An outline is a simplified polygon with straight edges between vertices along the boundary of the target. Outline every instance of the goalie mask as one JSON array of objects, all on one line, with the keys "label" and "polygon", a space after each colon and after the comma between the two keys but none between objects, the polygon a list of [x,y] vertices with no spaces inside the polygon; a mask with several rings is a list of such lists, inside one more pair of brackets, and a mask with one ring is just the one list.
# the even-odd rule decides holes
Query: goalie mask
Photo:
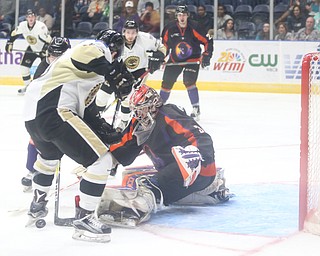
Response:
[{"label": "goalie mask", "polygon": [[154,123],[154,119],[158,112],[158,110],[163,104],[159,94],[154,89],[147,86],[147,85],[143,84],[136,90],[134,92],[131,96],[129,102],[129,107],[133,114],[133,115],[138,121],[145,130],[150,130]]},{"label": "goalie mask", "polygon": [[120,57],[123,50],[124,44],[124,40],[121,34],[111,29],[106,29],[99,32],[96,37],[96,40],[99,40],[103,42],[109,49],[111,53],[117,52],[115,58]]}]

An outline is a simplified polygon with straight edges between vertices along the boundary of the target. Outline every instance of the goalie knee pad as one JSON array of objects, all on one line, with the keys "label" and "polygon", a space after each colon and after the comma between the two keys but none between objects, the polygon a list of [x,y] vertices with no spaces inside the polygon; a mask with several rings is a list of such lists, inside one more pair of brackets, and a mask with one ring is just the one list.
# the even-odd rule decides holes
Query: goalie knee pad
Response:
[{"label": "goalie knee pad", "polygon": [[217,174],[213,182],[203,190],[195,192],[175,202],[175,204],[182,205],[214,205],[228,201],[230,197],[234,195],[229,193],[229,189],[225,187],[224,169],[222,168],[218,168],[217,170]]}]

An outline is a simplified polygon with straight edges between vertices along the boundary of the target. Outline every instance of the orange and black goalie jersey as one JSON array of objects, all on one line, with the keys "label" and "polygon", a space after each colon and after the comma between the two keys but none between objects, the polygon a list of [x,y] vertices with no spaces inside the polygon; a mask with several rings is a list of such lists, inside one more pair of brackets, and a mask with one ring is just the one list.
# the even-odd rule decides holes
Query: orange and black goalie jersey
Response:
[{"label": "orange and black goalie jersey", "polygon": [[110,146],[110,150],[115,158],[124,166],[126,166],[132,163],[142,150],[146,153],[151,160],[158,171],[161,171],[162,168],[175,161],[173,154],[171,152],[171,148],[174,146],[180,146],[184,147],[188,145],[193,145],[198,148],[203,158],[201,174],[207,176],[211,176],[215,175],[215,169],[210,168],[215,161],[213,143],[210,135],[203,130],[195,120],[186,114],[184,110],[172,104],[167,104],[160,107],[157,115],[155,119],[155,126],[144,143],[139,146],[137,142],[137,137],[133,133],[134,127],[139,124],[134,118],[127,128],[121,142]]},{"label": "orange and black goalie jersey", "polygon": [[[169,62],[195,62],[199,61],[202,53],[204,53],[211,58],[213,50],[213,40],[206,37],[206,32],[202,26],[198,23],[189,19],[188,20],[186,28],[182,28],[179,26],[177,21],[172,21],[166,25],[162,32],[162,41],[168,52],[171,50],[171,53]],[[203,45],[204,51],[202,52],[201,45]]]}]

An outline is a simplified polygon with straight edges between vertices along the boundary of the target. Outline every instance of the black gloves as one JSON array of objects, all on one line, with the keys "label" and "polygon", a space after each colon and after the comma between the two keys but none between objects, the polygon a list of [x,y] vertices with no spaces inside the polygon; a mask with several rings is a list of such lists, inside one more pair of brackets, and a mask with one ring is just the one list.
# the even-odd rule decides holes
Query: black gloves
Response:
[{"label": "black gloves", "polygon": [[208,66],[210,66],[210,60],[211,58],[208,54],[204,53],[202,55],[201,67],[204,68]]},{"label": "black gloves", "polygon": [[133,76],[127,69],[122,60],[120,62],[116,61],[114,61],[111,65],[112,68],[110,73],[105,76],[105,78],[109,85],[111,90],[115,93],[117,98],[124,100],[130,93],[132,89],[132,87],[135,83],[135,80]]},{"label": "black gloves", "polygon": [[164,62],[165,55],[162,52],[158,51],[146,51],[152,54],[147,58],[149,59],[148,63],[148,67],[150,74],[153,74],[156,70],[160,69],[161,64]]},{"label": "black gloves", "polygon": [[8,53],[12,53],[13,47],[13,42],[9,41],[7,41],[5,47],[5,51]]},{"label": "black gloves", "polygon": [[123,135],[121,132],[117,132],[114,128],[103,119],[102,124],[99,129],[96,130],[96,131],[98,135],[104,143],[109,144],[113,144],[121,141]]},{"label": "black gloves", "polygon": [[46,43],[46,45],[45,43],[40,53],[39,54],[40,57],[43,58],[47,56],[48,55],[47,51],[49,46],[50,45]]},{"label": "black gloves", "polygon": [[99,137],[104,143],[109,144],[117,143],[117,142],[121,141],[123,135],[115,130],[109,123],[107,123],[105,119],[100,116],[98,109],[94,101],[85,109],[84,116],[84,120]]}]

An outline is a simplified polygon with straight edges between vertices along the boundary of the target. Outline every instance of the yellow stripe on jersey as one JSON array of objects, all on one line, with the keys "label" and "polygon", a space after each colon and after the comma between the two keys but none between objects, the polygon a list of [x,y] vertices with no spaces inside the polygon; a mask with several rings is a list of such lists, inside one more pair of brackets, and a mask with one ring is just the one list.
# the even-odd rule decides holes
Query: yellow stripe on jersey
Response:
[{"label": "yellow stripe on jersey", "polygon": [[86,141],[99,157],[100,157],[108,151],[107,147],[99,138],[88,126],[83,120],[76,115],[74,114],[70,111],[66,109],[58,109],[58,113],[62,119],[64,121],[71,125],[85,141]]}]

